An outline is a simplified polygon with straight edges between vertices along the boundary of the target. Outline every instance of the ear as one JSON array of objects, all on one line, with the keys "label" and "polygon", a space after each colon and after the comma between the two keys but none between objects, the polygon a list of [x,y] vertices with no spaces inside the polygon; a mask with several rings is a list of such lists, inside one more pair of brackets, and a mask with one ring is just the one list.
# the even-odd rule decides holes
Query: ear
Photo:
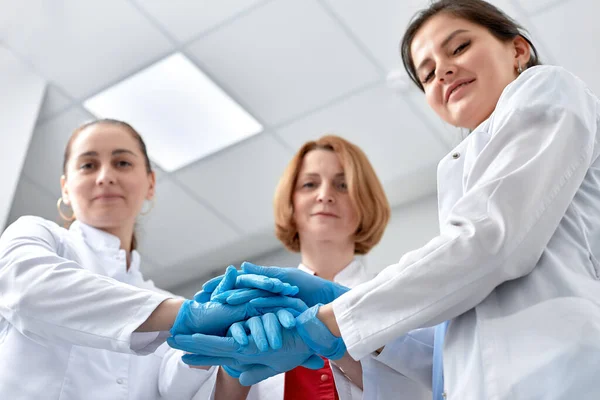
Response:
[{"label": "ear", "polygon": [[69,205],[70,203],[68,190],[67,183],[67,179],[65,175],[62,175],[60,179],[61,191],[62,198],[65,205]]},{"label": "ear", "polygon": [[531,49],[527,41],[523,36],[519,35],[513,39],[513,44],[515,52],[515,57],[514,62],[515,66],[515,70],[517,69],[519,64],[525,69],[530,60],[531,56]]},{"label": "ear", "polygon": [[154,171],[153,171],[148,174],[149,184],[149,186],[148,191],[146,196],[146,200],[151,200],[154,198],[155,194],[156,179],[156,175]]}]

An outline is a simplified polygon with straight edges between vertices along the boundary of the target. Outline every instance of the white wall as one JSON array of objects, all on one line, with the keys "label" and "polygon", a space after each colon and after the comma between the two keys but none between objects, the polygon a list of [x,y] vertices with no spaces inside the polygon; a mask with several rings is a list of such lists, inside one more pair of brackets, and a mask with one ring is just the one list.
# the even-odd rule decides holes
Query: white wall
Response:
[{"label": "white wall", "polygon": [[20,177],[21,171],[27,152],[29,144],[43,99],[45,87],[45,81],[34,73],[5,48],[0,45],[0,108],[1,112],[0,125],[0,168],[2,172],[0,184],[0,231],[3,230],[10,210],[14,194]]},{"label": "white wall", "polygon": [[[362,259],[370,269],[377,272],[389,265],[397,262],[403,254],[422,246],[438,234],[437,200],[435,194],[421,199],[404,206],[393,209],[392,216],[381,242],[367,255]],[[260,265],[290,267],[299,265],[301,255],[282,249],[247,260]],[[204,282],[213,276],[207,276],[174,289],[173,292],[185,297],[190,298],[199,290]],[[233,264],[238,266],[243,260],[232,260]]]}]

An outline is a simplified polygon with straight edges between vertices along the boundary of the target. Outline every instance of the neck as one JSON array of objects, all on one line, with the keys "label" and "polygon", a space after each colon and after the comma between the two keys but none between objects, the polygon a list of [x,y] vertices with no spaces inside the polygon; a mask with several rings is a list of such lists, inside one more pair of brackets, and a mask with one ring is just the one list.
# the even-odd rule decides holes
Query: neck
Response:
[{"label": "neck", "polygon": [[301,252],[302,264],[314,271],[320,277],[332,281],[337,274],[350,264],[354,257],[355,245],[353,241],[349,242],[317,241],[311,241],[301,240]]}]

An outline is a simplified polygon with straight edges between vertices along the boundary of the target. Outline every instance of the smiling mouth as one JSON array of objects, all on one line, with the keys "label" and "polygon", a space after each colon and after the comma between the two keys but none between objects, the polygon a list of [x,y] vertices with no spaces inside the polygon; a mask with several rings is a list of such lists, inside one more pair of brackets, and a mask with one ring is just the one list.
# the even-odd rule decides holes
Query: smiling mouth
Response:
[{"label": "smiling mouth", "polygon": [[449,100],[453,93],[459,89],[472,83],[473,81],[474,83],[474,78],[473,80],[467,81],[462,83],[451,90],[448,95],[448,100]]},{"label": "smiling mouth", "polygon": [[338,218],[338,216],[334,214],[330,213],[321,212],[313,214],[313,216],[323,216],[327,217]]}]

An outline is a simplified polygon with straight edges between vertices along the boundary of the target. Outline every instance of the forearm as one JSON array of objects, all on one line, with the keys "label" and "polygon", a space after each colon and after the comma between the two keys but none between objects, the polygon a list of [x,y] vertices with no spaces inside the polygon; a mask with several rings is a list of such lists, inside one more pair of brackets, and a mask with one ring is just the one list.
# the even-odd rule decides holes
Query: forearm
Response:
[{"label": "forearm", "polygon": [[135,331],[138,332],[148,332],[167,331],[171,329],[173,325],[184,300],[180,299],[167,299],[160,304],[150,315]]},{"label": "forearm", "polygon": [[214,400],[245,400],[250,390],[251,386],[242,386],[238,379],[234,378],[227,374],[223,368],[219,368],[216,381]]}]

